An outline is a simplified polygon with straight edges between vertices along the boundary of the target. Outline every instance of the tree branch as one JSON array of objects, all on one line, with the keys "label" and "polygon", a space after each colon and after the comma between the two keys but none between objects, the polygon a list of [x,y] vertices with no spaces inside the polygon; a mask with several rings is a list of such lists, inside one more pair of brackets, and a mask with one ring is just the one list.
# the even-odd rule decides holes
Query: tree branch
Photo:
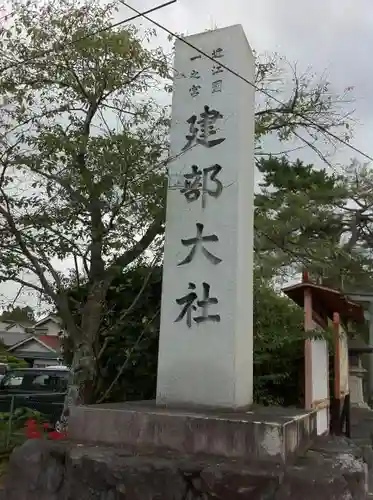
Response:
[{"label": "tree branch", "polygon": [[13,281],[22,285],[23,287],[30,288],[36,291],[41,294],[44,294],[45,292],[42,288],[32,283],[26,281],[20,278],[10,276],[0,275],[0,282],[6,282]]},{"label": "tree branch", "polygon": [[23,238],[21,233],[16,226],[15,222],[11,214],[8,200],[2,188],[1,187],[0,191],[3,197],[7,207],[6,209],[0,205],[0,213],[8,223],[9,229],[11,233],[15,238],[25,257],[29,260],[33,267],[34,272],[38,277],[43,287],[45,292],[54,300],[56,299],[56,295],[46,278],[43,270],[37,258],[32,253],[27,246]]},{"label": "tree branch", "polygon": [[[158,257],[155,257],[152,262],[148,273],[141,287],[141,288],[129,307],[123,312],[115,323],[115,325],[110,328],[106,330],[101,334],[108,336],[113,329],[116,329],[122,325],[126,317],[134,310],[144,291],[150,280],[155,268],[155,264]],[[101,349],[100,353],[102,354]]]},{"label": "tree branch", "polygon": [[108,270],[109,275],[113,277],[119,273],[126,267],[139,257],[149,246],[154,240],[157,236],[164,233],[164,215],[162,211],[162,214],[154,220],[154,221],[149,227],[146,232],[143,236],[133,247],[117,258],[115,262],[112,264]]},{"label": "tree branch", "polygon": [[140,343],[148,329],[159,314],[161,309],[158,309],[153,316],[147,323],[131,349],[130,349],[124,362],[118,371],[116,376],[108,388],[102,396],[98,399],[97,404],[102,403],[109,395],[113,388],[116,384],[127,366],[131,356],[133,352]]}]

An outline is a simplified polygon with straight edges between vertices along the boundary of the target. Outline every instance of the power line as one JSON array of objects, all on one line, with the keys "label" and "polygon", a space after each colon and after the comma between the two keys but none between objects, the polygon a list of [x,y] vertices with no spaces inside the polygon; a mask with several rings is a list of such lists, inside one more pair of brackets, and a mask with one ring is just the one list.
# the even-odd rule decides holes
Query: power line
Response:
[{"label": "power line", "polygon": [[178,0],[169,0],[162,4],[147,10],[143,12],[144,13],[139,12],[135,15],[118,22],[92,32],[88,34],[78,38],[65,43],[61,43],[54,47],[34,56],[10,65],[2,69],[3,72],[17,67],[28,63],[41,58],[47,55],[54,54],[61,52],[67,47],[91,37],[95,36],[106,31],[108,31],[121,25],[132,21],[147,14],[154,12],[172,4]]},{"label": "power line", "polygon": [[[235,71],[222,63],[194,45],[156,21],[148,17],[146,13],[142,14],[136,9],[128,4],[123,0],[119,0],[123,5],[140,15],[170,35],[188,46],[235,76],[251,86],[257,91],[260,92],[277,103],[284,107],[287,105],[272,95],[268,92],[260,88],[252,82]],[[293,115],[303,119],[305,121],[312,125],[319,130],[333,138],[335,140],[348,147],[373,162],[373,157],[362,151],[358,148],[350,144],[345,140],[339,137],[335,134],[331,132],[325,127],[319,124],[313,120],[301,114],[293,111]]]},{"label": "power line", "polygon": [[[252,82],[208,54],[156,21],[150,18],[145,14],[141,16],[149,21],[170,35],[174,37],[191,48],[229,72],[251,86],[257,91],[262,93],[282,106],[286,106],[284,103],[264,90],[260,88]],[[307,117],[295,112],[294,115],[299,117],[311,124],[324,133],[363,156],[373,162],[373,157],[367,154],[331,132],[326,128]],[[279,248],[279,249],[292,256],[304,265],[308,265],[313,264],[309,258],[307,262],[301,257],[291,250],[281,246],[276,241],[263,231],[259,229],[254,225],[255,230],[259,232]],[[138,10],[127,4],[124,0],[119,1],[125,6],[138,14],[141,14]]]}]

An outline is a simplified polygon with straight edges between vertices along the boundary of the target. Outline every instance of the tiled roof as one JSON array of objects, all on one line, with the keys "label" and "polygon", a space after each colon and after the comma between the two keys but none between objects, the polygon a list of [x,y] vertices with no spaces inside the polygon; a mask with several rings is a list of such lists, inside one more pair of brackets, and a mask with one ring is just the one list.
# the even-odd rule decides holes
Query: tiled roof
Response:
[{"label": "tiled roof", "polygon": [[36,337],[38,338],[38,339],[49,347],[57,351],[61,350],[60,349],[60,341],[58,337],[54,336],[45,335],[41,335]]}]

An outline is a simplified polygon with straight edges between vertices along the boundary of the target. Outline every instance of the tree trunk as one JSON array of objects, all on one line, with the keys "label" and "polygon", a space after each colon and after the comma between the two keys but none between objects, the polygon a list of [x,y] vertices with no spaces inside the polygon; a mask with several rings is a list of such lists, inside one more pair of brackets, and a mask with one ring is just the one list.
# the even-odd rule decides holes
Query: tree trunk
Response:
[{"label": "tree trunk", "polygon": [[60,420],[57,424],[57,429],[61,431],[67,431],[70,408],[74,406],[94,403],[94,386],[97,375],[97,361],[94,349],[95,342],[99,333],[102,314],[109,283],[103,282],[92,286],[87,301],[83,307],[81,323],[81,331],[78,338],[73,340],[74,352],[71,369],[68,382],[68,387],[63,410]]}]

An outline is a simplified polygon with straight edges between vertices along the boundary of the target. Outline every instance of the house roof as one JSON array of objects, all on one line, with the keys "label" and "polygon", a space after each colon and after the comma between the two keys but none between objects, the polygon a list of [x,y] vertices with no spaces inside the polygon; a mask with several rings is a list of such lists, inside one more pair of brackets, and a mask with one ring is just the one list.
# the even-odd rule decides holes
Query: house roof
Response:
[{"label": "house roof", "polygon": [[45,335],[39,335],[37,338],[44,344],[56,351],[59,351],[60,349],[60,341],[58,337]]},{"label": "house roof", "polygon": [[47,322],[52,321],[60,326],[61,322],[60,320],[56,315],[50,314],[49,315],[41,319],[34,325],[35,327],[36,328],[42,325]]},{"label": "house roof", "polygon": [[329,318],[333,319],[333,313],[339,313],[342,320],[346,322],[352,320],[361,324],[365,322],[363,307],[359,304],[350,300],[345,294],[340,291],[324,286],[315,284],[307,281],[284,288],[282,291],[300,307],[304,307],[304,291],[307,289],[311,290],[313,301],[313,309],[320,315],[326,314]]},{"label": "house roof", "polygon": [[31,341],[37,342],[38,343],[52,352],[56,352],[59,350],[60,346],[59,339],[55,337],[47,336],[31,336],[15,344],[8,348],[8,351],[13,351],[20,347],[21,346]]},{"label": "house roof", "polygon": [[34,326],[34,323],[31,321],[18,321],[8,320],[4,320],[3,323],[7,324],[6,328],[7,330],[11,328],[16,325],[20,326],[24,328],[29,328]]}]

